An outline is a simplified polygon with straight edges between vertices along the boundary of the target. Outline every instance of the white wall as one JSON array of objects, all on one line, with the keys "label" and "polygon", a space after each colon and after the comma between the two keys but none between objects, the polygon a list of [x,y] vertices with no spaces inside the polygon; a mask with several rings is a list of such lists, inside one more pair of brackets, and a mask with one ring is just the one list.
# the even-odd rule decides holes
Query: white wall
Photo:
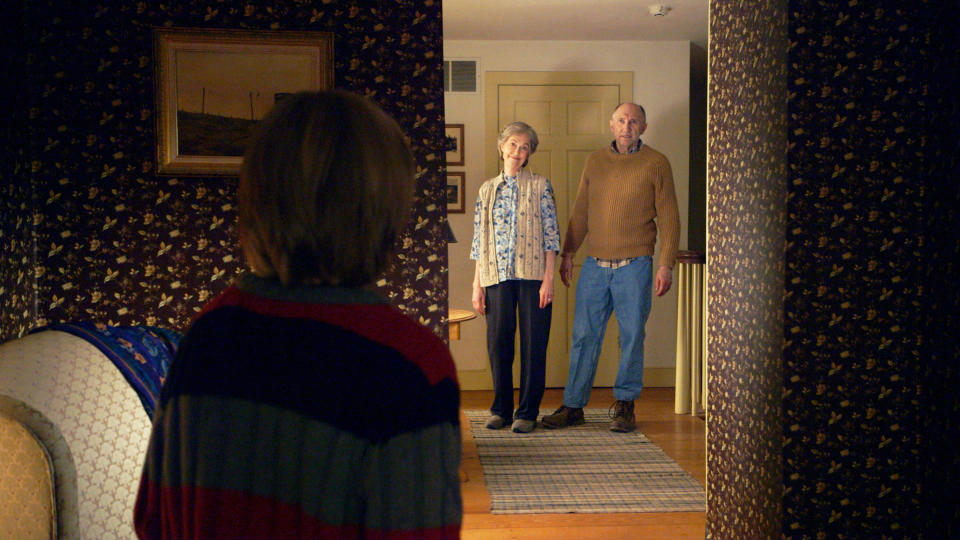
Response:
[{"label": "white wall", "polygon": [[[676,186],[682,226],[680,249],[686,249],[686,236],[689,182],[690,43],[685,41],[662,42],[502,41],[444,41],[444,59],[474,59],[478,61],[479,90],[476,94],[445,93],[446,123],[464,123],[465,167],[451,167],[450,171],[466,171],[466,213],[450,214],[449,219],[458,242],[449,246],[450,307],[471,309],[471,284],[473,276],[473,261],[468,259],[473,229],[473,207],[480,184],[486,179],[483,168],[486,153],[495,153],[495,141],[485,141],[483,73],[487,71],[633,71],[634,100],[643,105],[647,113],[648,129],[642,137],[645,143],[664,153],[671,161]],[[676,287],[666,296],[654,299],[653,310],[647,326],[646,367],[672,369],[675,361]],[[451,341],[451,350],[460,372],[484,369],[487,364],[484,323],[480,318],[461,324],[461,340]],[[567,224],[561,224],[561,236]]]}]

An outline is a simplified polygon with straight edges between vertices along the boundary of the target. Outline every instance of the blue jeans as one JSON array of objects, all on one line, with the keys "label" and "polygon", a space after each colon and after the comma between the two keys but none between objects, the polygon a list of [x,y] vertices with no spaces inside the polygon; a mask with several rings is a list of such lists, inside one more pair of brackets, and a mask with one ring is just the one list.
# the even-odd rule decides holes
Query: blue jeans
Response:
[{"label": "blue jeans", "polygon": [[616,312],[620,333],[620,359],[614,390],[614,399],[632,401],[640,396],[643,378],[645,325],[651,308],[652,296],[652,256],[640,256],[625,266],[615,269],[599,267],[593,257],[587,257],[582,267],[576,289],[575,308],[569,371],[562,404],[572,408],[582,408],[588,403],[596,371],[606,326],[612,312]]}]

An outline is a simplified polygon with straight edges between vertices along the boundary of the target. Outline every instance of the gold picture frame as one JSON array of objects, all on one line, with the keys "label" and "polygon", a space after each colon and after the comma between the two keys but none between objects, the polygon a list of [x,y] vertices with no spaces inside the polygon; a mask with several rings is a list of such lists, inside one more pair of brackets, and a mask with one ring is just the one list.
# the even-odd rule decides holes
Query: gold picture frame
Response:
[{"label": "gold picture frame", "polygon": [[446,166],[462,166],[465,164],[464,141],[464,124],[445,124],[445,135],[446,143],[445,147],[446,155]]},{"label": "gold picture frame", "polygon": [[447,172],[446,176],[447,210],[447,214],[460,213],[465,213],[465,172]]},{"label": "gold picture frame", "polygon": [[235,176],[239,173],[244,148],[256,124],[275,102],[284,96],[297,91],[329,89],[333,87],[333,34],[328,32],[304,32],[179,28],[154,29],[157,150],[157,173],[163,175]]}]

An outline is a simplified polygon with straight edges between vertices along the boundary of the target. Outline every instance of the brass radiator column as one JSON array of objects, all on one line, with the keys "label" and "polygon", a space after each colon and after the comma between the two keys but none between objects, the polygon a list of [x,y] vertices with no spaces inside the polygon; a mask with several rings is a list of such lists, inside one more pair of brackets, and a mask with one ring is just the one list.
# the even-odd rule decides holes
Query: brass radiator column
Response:
[{"label": "brass radiator column", "polygon": [[705,253],[696,251],[679,251],[677,259],[677,271],[676,280],[678,304],[677,317],[676,376],[675,391],[675,413],[702,415],[706,409],[706,354],[705,273]]}]

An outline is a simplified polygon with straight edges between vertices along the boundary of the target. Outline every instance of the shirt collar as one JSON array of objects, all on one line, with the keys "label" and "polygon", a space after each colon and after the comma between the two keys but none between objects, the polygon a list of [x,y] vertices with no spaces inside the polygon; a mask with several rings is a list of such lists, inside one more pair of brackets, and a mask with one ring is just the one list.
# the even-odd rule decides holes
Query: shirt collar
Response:
[{"label": "shirt collar", "polygon": [[[638,139],[637,143],[626,152],[626,154],[631,154],[635,153],[641,149],[643,143],[642,139]],[[617,148],[616,144],[616,140],[612,141],[610,146],[612,151],[618,154],[620,153]]]},{"label": "shirt collar", "polygon": [[512,176],[508,176],[505,172],[502,172],[502,177],[505,182],[510,183],[517,183],[519,176],[522,174],[523,170],[521,167],[516,174]]}]

